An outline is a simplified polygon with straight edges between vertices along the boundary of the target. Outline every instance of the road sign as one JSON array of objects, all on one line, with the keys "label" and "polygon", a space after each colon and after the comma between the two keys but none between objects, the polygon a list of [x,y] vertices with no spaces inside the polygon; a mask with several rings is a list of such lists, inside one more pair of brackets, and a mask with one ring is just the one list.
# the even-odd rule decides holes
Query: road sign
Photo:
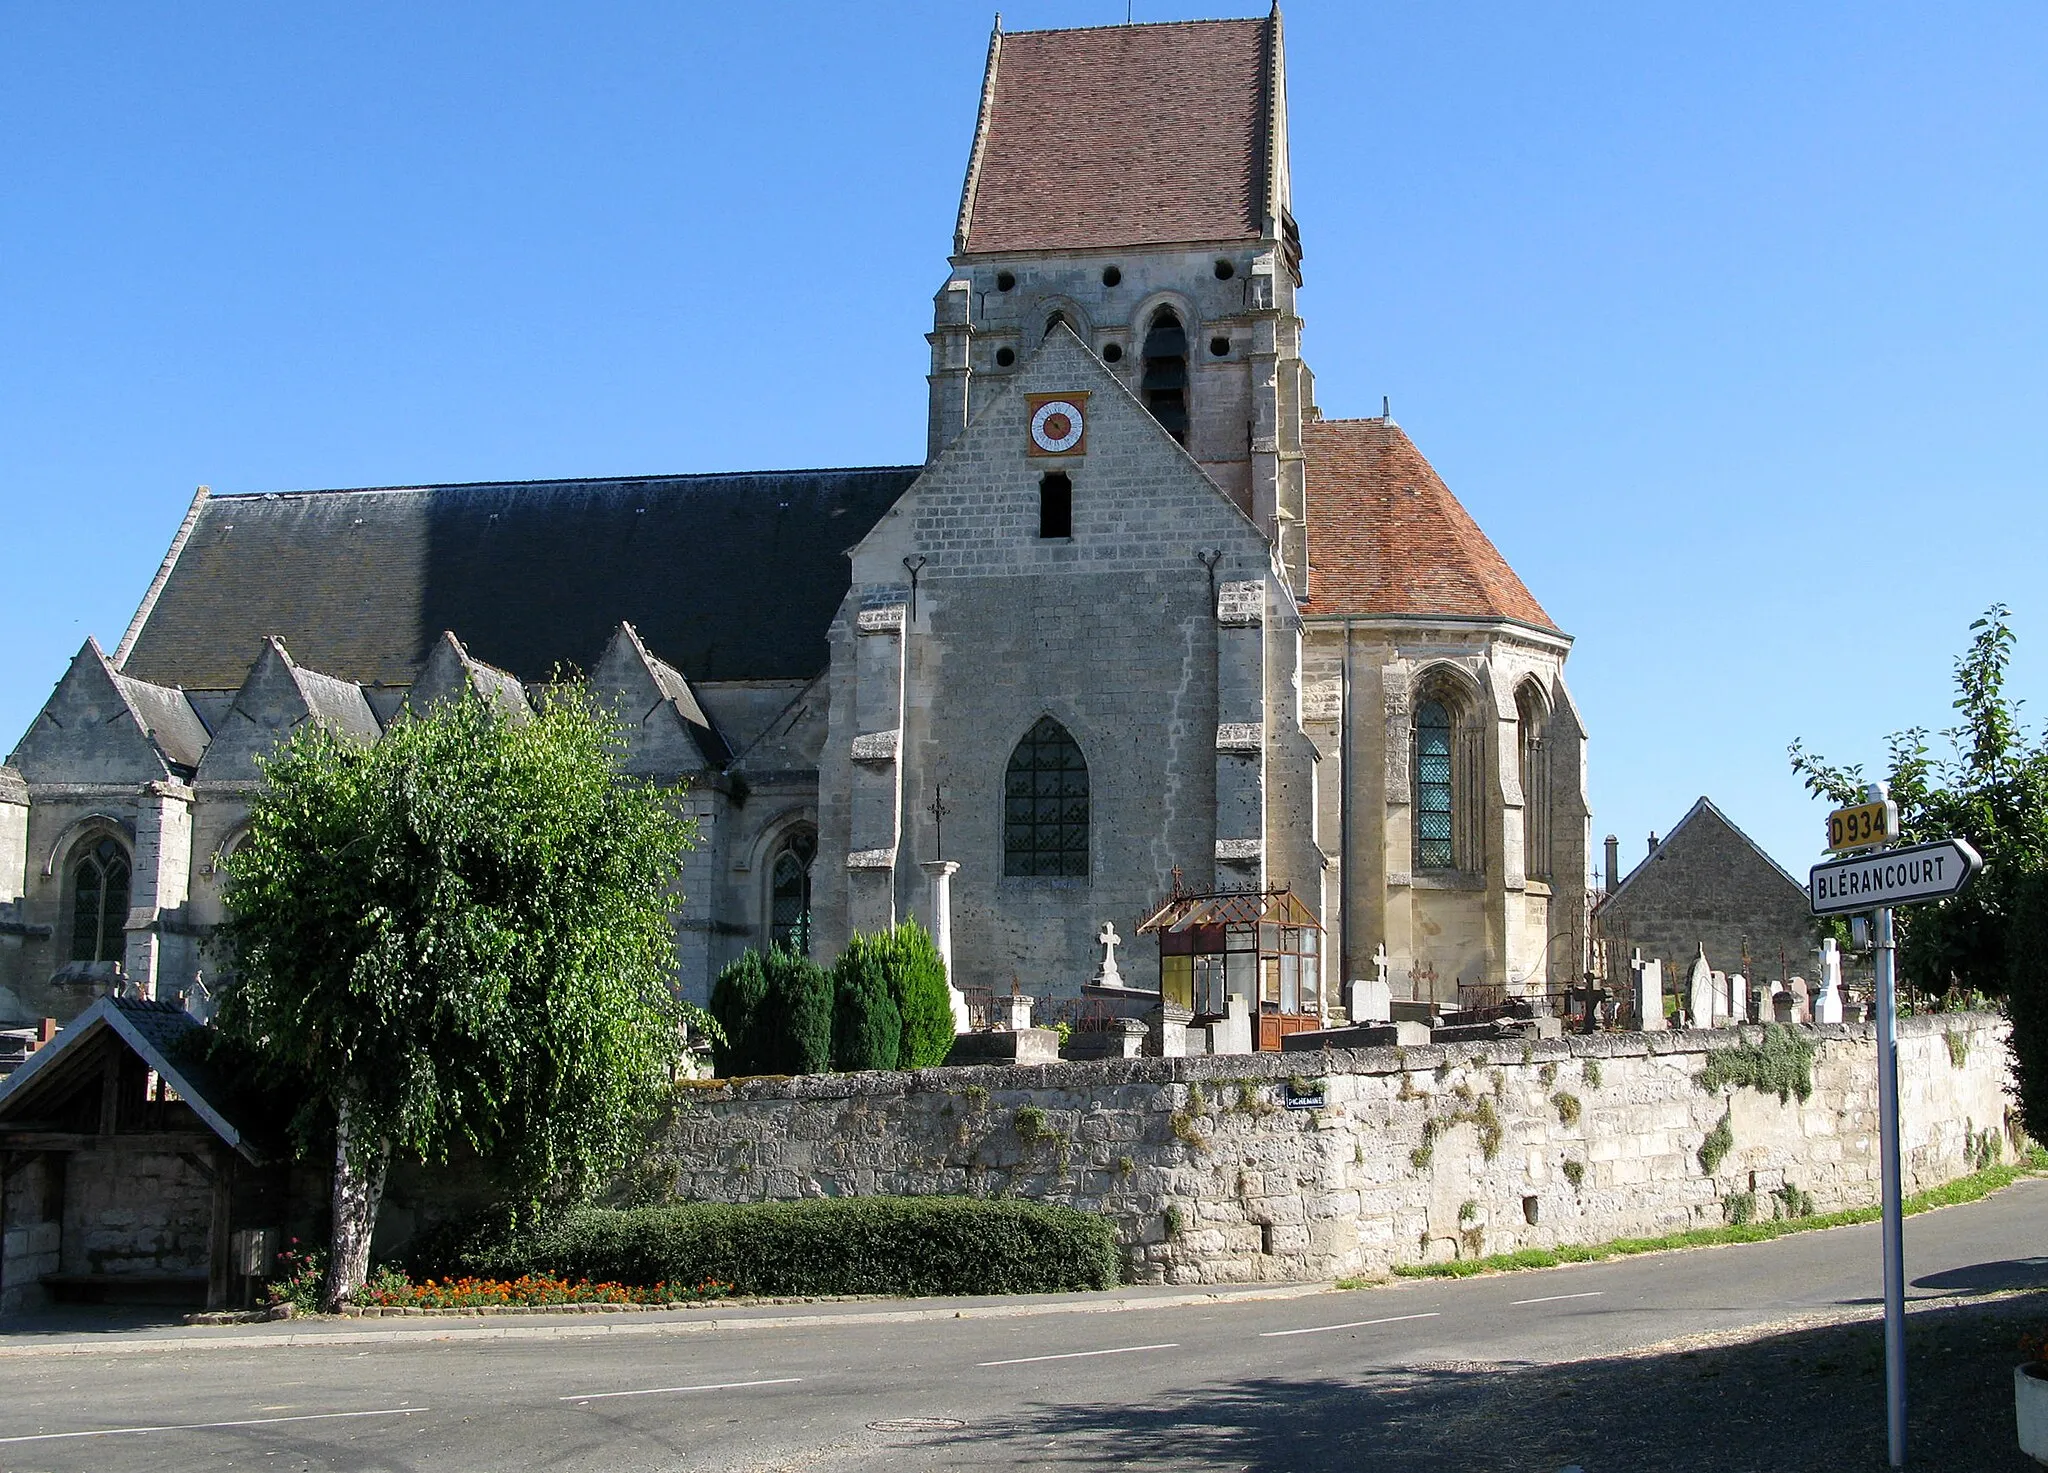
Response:
[{"label": "road sign", "polygon": [[1899,829],[1897,804],[1889,799],[1837,810],[1829,815],[1827,825],[1829,851],[1840,852],[1875,846],[1897,838]]},{"label": "road sign", "polygon": [[1982,860],[1966,841],[1951,839],[1816,865],[1810,870],[1809,891],[1812,912],[1823,915],[1863,911],[1942,898],[1959,892],[1982,865]]}]

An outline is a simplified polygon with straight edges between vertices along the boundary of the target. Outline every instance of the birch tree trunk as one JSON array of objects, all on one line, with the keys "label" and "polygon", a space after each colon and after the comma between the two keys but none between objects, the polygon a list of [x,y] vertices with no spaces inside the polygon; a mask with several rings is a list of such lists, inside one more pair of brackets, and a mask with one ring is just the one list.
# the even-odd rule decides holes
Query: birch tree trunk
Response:
[{"label": "birch tree trunk", "polygon": [[355,1143],[348,1101],[341,1101],[338,1111],[335,1164],[333,1168],[331,1254],[323,1295],[326,1308],[335,1309],[366,1282],[371,1240],[386,1178],[391,1143],[382,1138],[366,1151]]}]

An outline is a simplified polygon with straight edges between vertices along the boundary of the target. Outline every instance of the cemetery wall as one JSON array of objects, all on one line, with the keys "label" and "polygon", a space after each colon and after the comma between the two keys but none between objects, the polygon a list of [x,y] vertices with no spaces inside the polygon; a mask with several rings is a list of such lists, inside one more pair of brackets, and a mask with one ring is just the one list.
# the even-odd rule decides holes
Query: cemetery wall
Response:
[{"label": "cemetery wall", "polygon": [[[1427,1261],[1720,1225],[1747,1195],[1759,1218],[1809,1205],[1818,1212],[1876,1203],[1879,1195],[1874,1027],[1868,1024],[1794,1029],[1813,1046],[1812,1093],[1804,1102],[1744,1086],[1707,1092],[1698,1081],[1714,1052],[1762,1040],[1760,1028],[1601,1035],[1542,1041],[929,1070],[709,1083],[688,1089],[639,1186],[691,1200],[743,1202],[861,1194],[1000,1193],[1101,1211],[1117,1221],[1137,1281],[1188,1283],[1326,1279]],[[1902,1164],[1909,1193],[1967,1174],[1992,1146],[2008,1158],[2005,1023],[1992,1014],[1945,1014],[1901,1021]],[[1729,1141],[1717,1158],[1701,1149],[1724,1123]]]}]

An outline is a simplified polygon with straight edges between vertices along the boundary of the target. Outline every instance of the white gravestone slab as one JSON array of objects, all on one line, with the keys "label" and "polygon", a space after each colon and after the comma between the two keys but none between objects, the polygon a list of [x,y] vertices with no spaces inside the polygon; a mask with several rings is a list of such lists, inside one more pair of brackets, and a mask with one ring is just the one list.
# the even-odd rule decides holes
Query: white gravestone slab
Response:
[{"label": "white gravestone slab", "polygon": [[1687,1007],[1688,1023],[1695,1028],[1708,1028],[1714,1026],[1718,1014],[1726,1010],[1717,1003],[1713,970],[1707,961],[1702,946],[1691,967],[1688,982]]},{"label": "white gravestone slab", "polygon": [[1350,982],[1348,1004],[1352,1023],[1383,1023],[1391,1021],[1391,995],[1389,983],[1381,976],[1371,979],[1357,979]]},{"label": "white gravestone slab", "polygon": [[1637,1028],[1644,1031],[1660,1031],[1666,1027],[1663,1000],[1661,961],[1644,959],[1637,949],[1631,963],[1633,1001]]},{"label": "white gravestone slab", "polygon": [[1738,973],[1726,978],[1726,992],[1727,1004],[1724,1015],[1731,1026],[1750,1021],[1748,983],[1746,977]]}]

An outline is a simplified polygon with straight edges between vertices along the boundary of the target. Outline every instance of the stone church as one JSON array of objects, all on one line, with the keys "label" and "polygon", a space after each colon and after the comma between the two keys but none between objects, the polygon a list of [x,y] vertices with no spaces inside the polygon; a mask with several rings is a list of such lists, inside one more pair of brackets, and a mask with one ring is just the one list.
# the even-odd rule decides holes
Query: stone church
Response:
[{"label": "stone church", "polygon": [[[0,773],[0,1015],[68,1019],[111,988],[173,996],[208,985],[222,861],[238,844],[263,752],[305,721],[372,743],[408,710],[465,690],[518,709],[537,685],[579,670],[622,712],[635,773],[686,782],[699,833],[676,917],[680,987],[701,999],[718,967],[745,948],[795,939],[829,961],[850,934],[924,912],[927,866],[951,862],[954,974],[963,986],[1070,996],[1096,967],[1105,922],[1127,938],[1174,893],[1289,892],[1303,966],[1280,1007],[1312,1013],[1384,953],[1396,991],[1452,1000],[1461,984],[1531,992],[1559,987],[1584,964],[1588,829],[1584,729],[1562,675],[1571,644],[1391,418],[1326,418],[1302,352],[1303,249],[1291,198],[1281,17],[993,35],[933,331],[922,462],[891,467],[197,496],[117,648],[83,647]],[[1157,976],[1142,946],[1124,958],[1134,982]]]}]

